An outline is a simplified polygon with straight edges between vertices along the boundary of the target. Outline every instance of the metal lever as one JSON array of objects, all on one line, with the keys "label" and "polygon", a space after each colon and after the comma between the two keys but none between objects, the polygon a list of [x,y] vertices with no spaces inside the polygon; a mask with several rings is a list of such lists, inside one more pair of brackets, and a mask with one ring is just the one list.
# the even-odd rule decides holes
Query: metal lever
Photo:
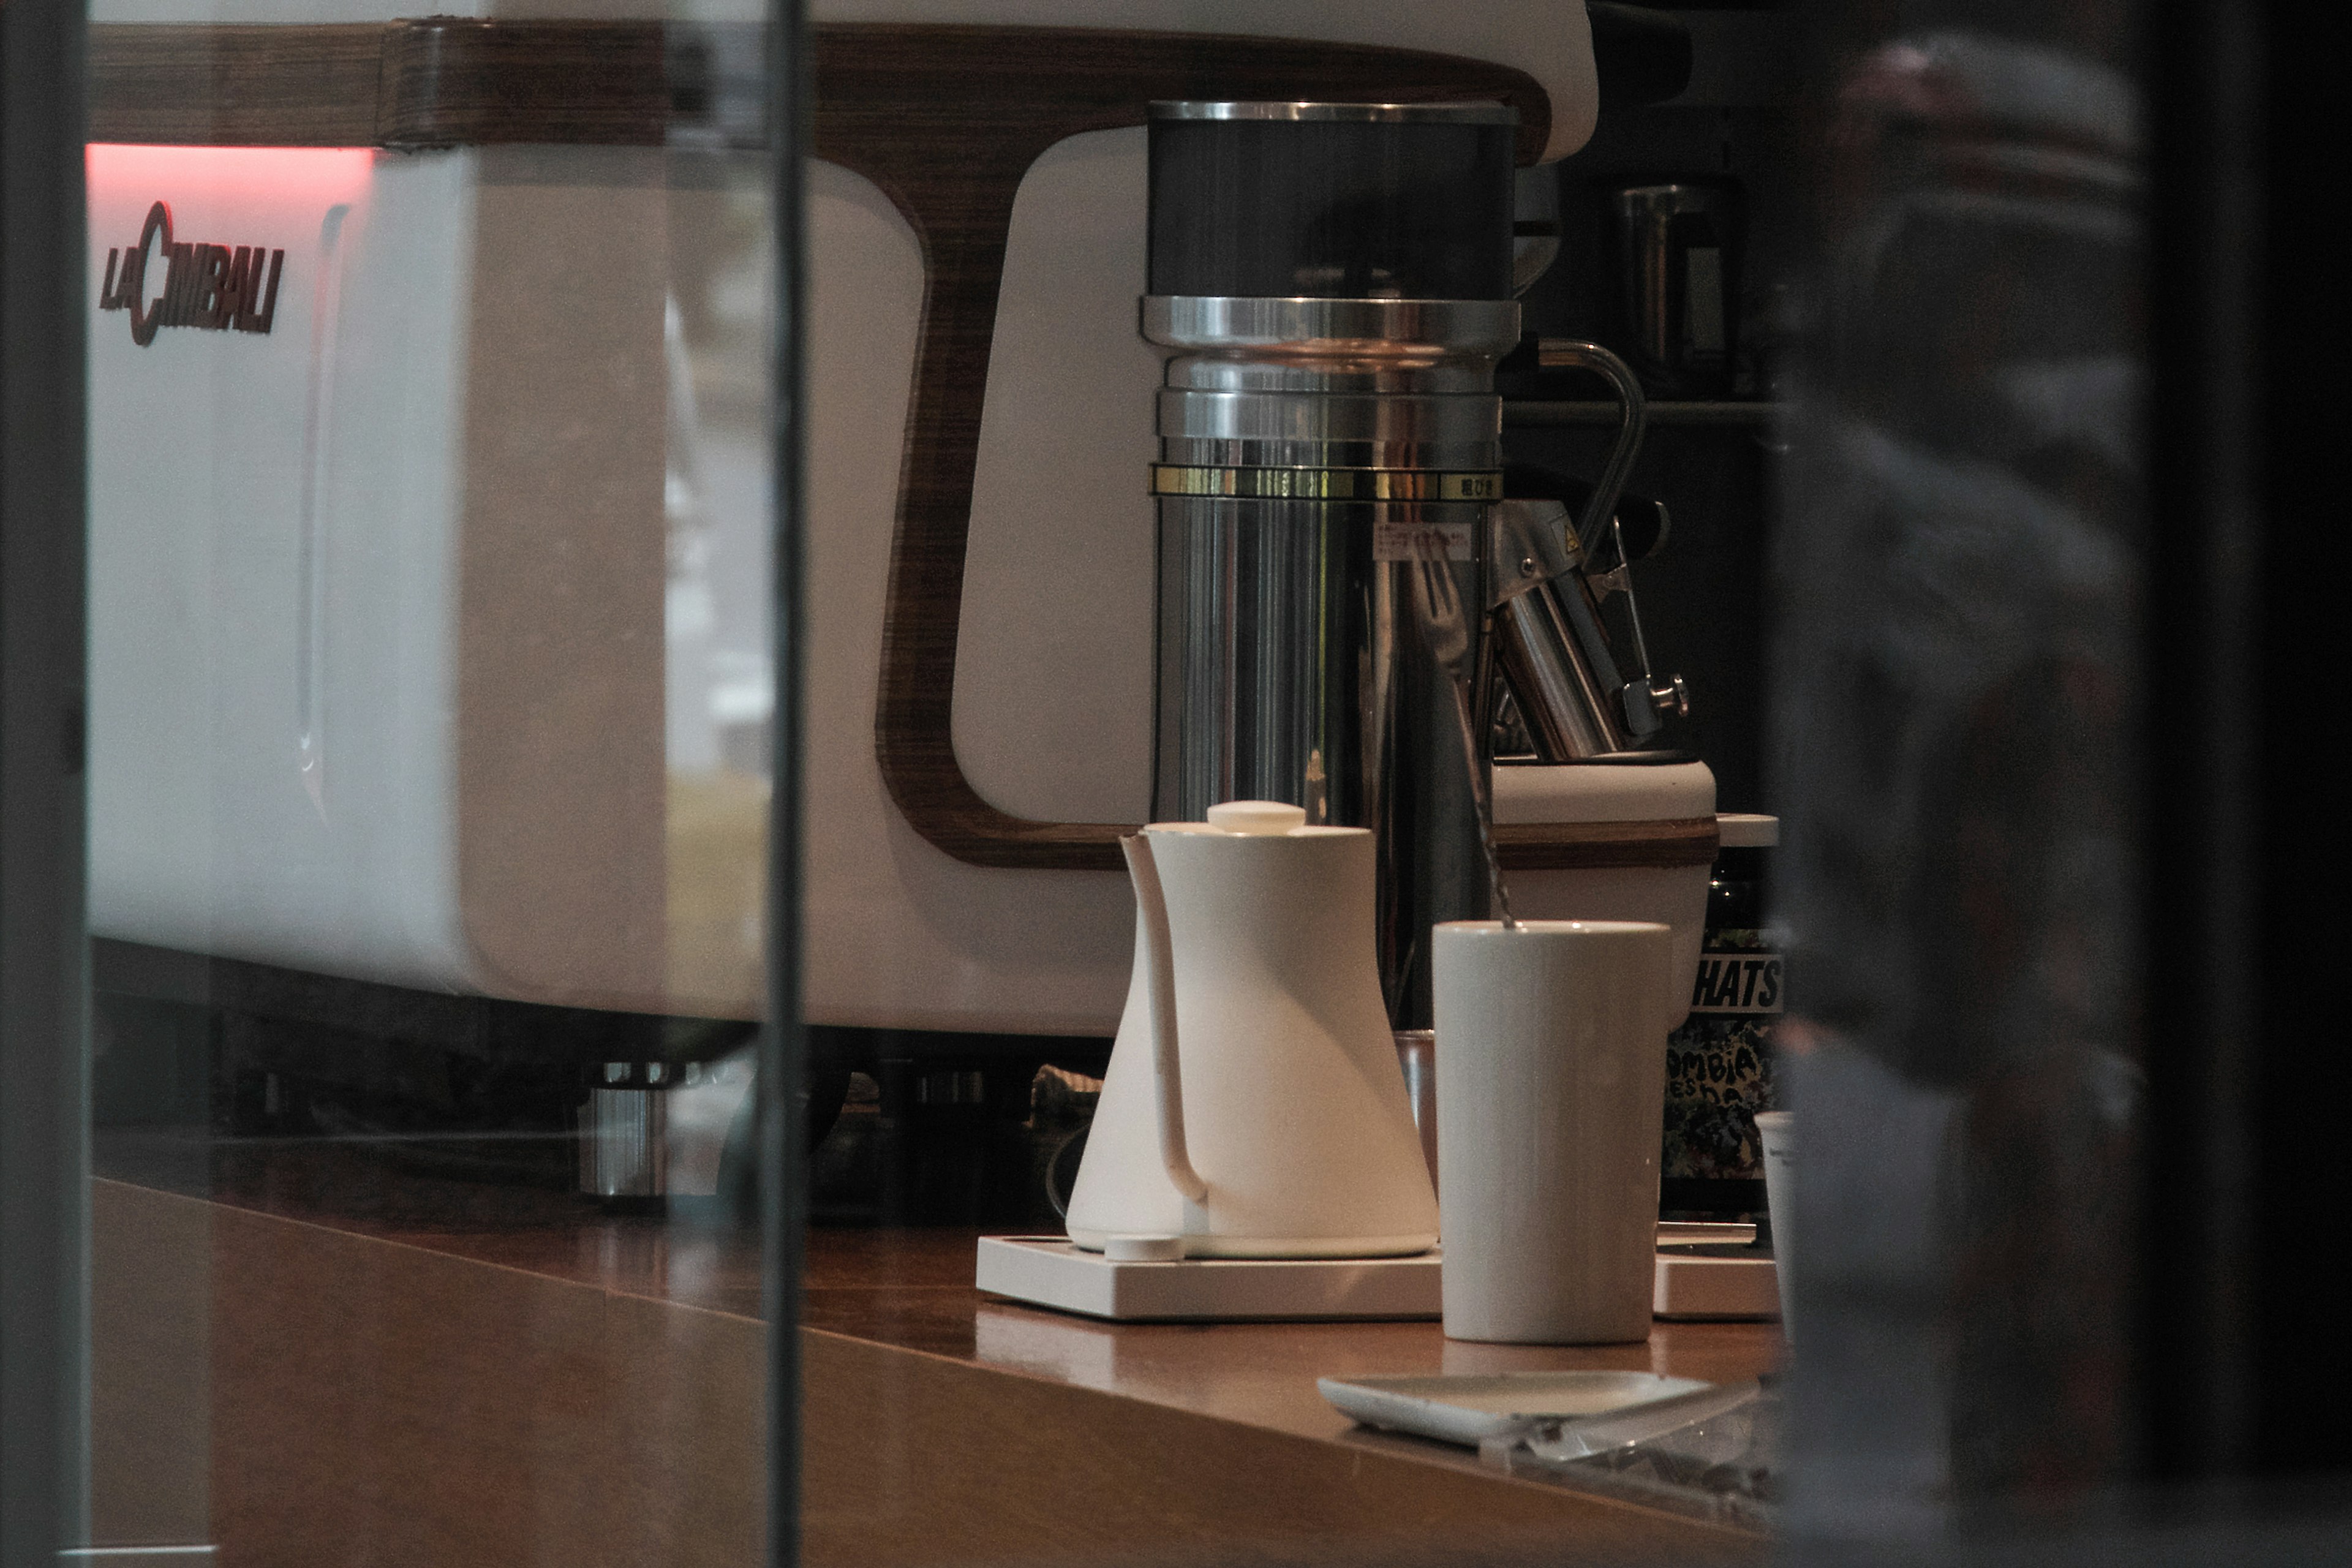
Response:
[{"label": "metal lever", "polygon": [[[1548,339],[1538,342],[1538,363],[1545,367],[1589,370],[1609,383],[1622,409],[1618,437],[1576,529],[1585,584],[1592,590],[1595,606],[1612,592],[1623,594],[1635,664],[1617,694],[1625,734],[1637,741],[1656,733],[1663,715],[1688,716],[1687,689],[1679,675],[1658,680],[1649,656],[1629,572],[1630,563],[1616,510],[1646,430],[1646,403],[1636,377],[1624,361],[1597,343]],[[1598,569],[1603,559],[1611,563],[1606,572]]]},{"label": "metal lever", "polygon": [[[1584,369],[1609,382],[1622,410],[1618,437],[1576,528],[1587,561],[1596,559],[1601,529],[1613,527],[1617,505],[1646,432],[1646,403],[1636,376],[1623,360],[1599,344],[1570,340],[1543,339],[1538,341],[1538,356],[1540,367]],[[1621,542],[1616,564],[1625,564]]]}]

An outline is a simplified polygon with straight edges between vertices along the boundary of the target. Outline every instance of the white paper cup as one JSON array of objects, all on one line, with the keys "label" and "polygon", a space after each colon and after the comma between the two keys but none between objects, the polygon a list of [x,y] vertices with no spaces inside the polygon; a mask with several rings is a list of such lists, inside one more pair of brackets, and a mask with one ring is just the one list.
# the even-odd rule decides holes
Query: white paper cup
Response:
[{"label": "white paper cup", "polygon": [[1649,922],[1539,921],[1507,930],[1492,921],[1448,922],[1434,930],[1433,964],[1444,1333],[1453,1339],[1530,1343],[1613,1343],[1647,1338],[1651,1317],[1672,943],[1670,928]]},{"label": "white paper cup", "polygon": [[1768,1210],[1772,1233],[1773,1253],[1784,1338],[1793,1343],[1791,1268],[1793,1250],[1793,1171],[1796,1155],[1790,1112],[1785,1111],[1759,1112],[1754,1119],[1761,1142],[1767,1188]]}]

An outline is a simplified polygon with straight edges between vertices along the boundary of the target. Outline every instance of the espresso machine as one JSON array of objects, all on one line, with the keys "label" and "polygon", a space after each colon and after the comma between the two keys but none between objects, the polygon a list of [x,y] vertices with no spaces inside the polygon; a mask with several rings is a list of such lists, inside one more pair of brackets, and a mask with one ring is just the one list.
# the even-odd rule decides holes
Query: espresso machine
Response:
[{"label": "espresso machine", "polygon": [[[233,32],[268,89],[229,94],[205,62],[139,76],[218,20],[198,6],[102,9],[93,28],[89,280],[92,405],[104,412],[91,479],[91,923],[124,994],[182,995],[150,970],[185,957],[200,1000],[239,963],[269,995],[453,1019],[475,1000],[534,1010],[536,1048],[573,1095],[648,1091],[673,1019],[751,1021],[762,1009],[763,840],[772,789],[796,789],[808,838],[803,996],[810,1024],[931,1054],[955,1096],[989,1053],[1098,1052],[1118,1018],[1131,928],[1117,836],[1167,808],[1152,506],[1138,479],[1163,350],[1134,331],[1150,201],[1146,105],[1189,92],[1511,104],[1518,124],[1456,122],[1522,166],[1567,155],[1590,136],[1598,97],[1581,8],[1507,0],[1452,7],[1148,3],[1097,29],[1081,6],[893,10],[818,7],[812,246],[807,753],[799,780],[768,780],[760,735],[775,700],[765,616],[765,256],[740,240],[736,205],[763,186],[757,94],[761,41],[717,17],[575,23],[478,5],[425,17],[346,0],[319,25],[377,24],[358,87],[319,80],[308,24]],[[1712,789],[1656,802],[1521,785],[1501,769],[1495,792],[1515,889],[1687,868]],[[271,330],[210,330],[122,307],[124,255],[141,250],[151,296],[166,289],[159,202],[177,244],[273,256]],[[512,118],[485,121],[419,61],[466,59],[492,84],[546,47],[605,49],[625,33],[638,121],[589,113],[618,77],[530,82]],[[1460,384],[1495,437],[1485,363],[1517,333],[1494,283],[1448,288],[1489,321],[1440,364],[1366,370]],[[1453,822],[1442,801],[1435,761],[1390,804]],[[1478,619],[1467,560],[1439,572]],[[625,1019],[644,1041],[617,1050],[600,1019]],[[424,92],[370,109],[376,82]]]},{"label": "espresso machine", "polygon": [[[638,26],[656,128],[613,131],[538,82],[548,121],[497,129],[404,100],[399,130],[226,100],[199,68],[93,102],[89,268],[92,401],[117,432],[95,449],[92,482],[92,910],[103,938],[413,990],[658,1015],[748,1018],[759,1013],[767,668],[763,256],[733,237],[766,133],[728,83],[760,79],[759,38],[693,16]],[[819,6],[812,243],[808,746],[799,803],[809,826],[804,994],[813,1023],[892,1031],[1102,1037],[1116,1023],[1128,949],[1115,830],[1153,813],[1153,548],[1134,454],[1150,434],[1150,351],[1132,330],[1147,229],[1146,104],[1191,81],[1523,102],[1520,162],[1559,158],[1590,136],[1598,96],[1581,7],[1497,0],[1453,9],[1150,2],[1092,28],[1087,6]],[[270,332],[165,328],[137,342],[126,310],[104,310],[162,202],[178,241],[279,253]],[[386,68],[435,50],[509,70],[500,28],[562,47],[573,25],[483,2],[411,20],[381,0],[338,0],[320,24],[381,23]],[[133,62],[215,19],[203,6],[100,11],[94,58]],[[324,92],[304,74],[309,26],[263,35],[289,106]],[[618,233],[647,241],[556,288],[549,258],[598,253]],[[1084,79],[1050,68],[1077,49],[1100,67]]]}]

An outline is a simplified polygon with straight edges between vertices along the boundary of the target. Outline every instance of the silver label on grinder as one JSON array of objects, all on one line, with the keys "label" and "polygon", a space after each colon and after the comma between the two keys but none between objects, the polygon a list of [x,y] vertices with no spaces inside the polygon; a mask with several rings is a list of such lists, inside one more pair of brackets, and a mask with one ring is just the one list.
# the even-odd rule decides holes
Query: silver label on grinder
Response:
[{"label": "silver label on grinder", "polygon": [[1442,561],[1465,563],[1475,560],[1475,524],[1465,522],[1402,522],[1383,521],[1375,524],[1374,558],[1377,562]]}]

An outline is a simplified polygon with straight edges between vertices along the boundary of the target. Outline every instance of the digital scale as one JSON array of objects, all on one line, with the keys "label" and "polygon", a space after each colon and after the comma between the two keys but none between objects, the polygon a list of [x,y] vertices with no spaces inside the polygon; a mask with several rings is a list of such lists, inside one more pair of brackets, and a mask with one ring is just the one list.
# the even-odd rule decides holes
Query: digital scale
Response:
[{"label": "digital scale", "polygon": [[[1066,1237],[1009,1236],[979,1238],[975,1282],[982,1291],[1040,1306],[1114,1321],[1434,1320],[1440,1317],[1442,1248],[1406,1258],[1338,1259],[1116,1258],[1077,1248]],[[1770,1254],[1753,1250],[1753,1225],[1669,1223],[1659,1226],[1653,1313],[1666,1321],[1768,1321],[1779,1318],[1777,1277]]]}]

